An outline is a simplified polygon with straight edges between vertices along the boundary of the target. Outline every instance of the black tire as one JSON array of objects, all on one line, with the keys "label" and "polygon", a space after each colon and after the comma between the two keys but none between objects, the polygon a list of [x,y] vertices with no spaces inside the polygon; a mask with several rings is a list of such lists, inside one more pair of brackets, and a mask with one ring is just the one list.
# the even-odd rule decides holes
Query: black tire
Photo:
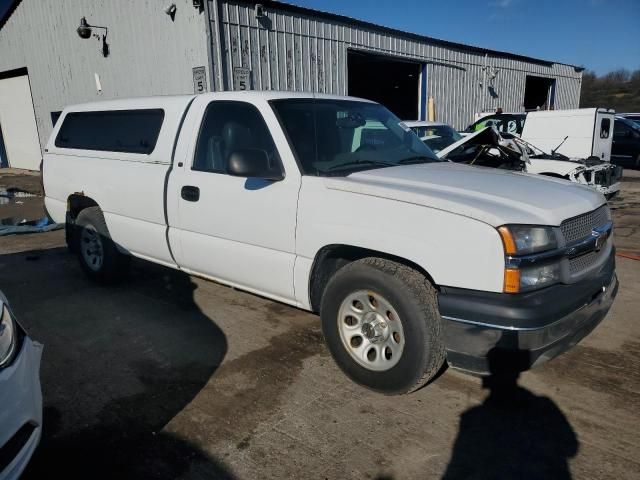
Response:
[{"label": "black tire", "polygon": [[67,211],[65,221],[65,239],[69,253],[77,253],[77,246],[76,242],[77,238],[76,229],[76,219],[72,216],[70,212]]},{"label": "black tire", "polygon": [[[368,388],[386,394],[405,394],[419,389],[437,375],[445,361],[445,350],[443,341],[442,324],[437,304],[437,291],[424,275],[402,264],[379,258],[366,258],[348,264],[339,270],[328,282],[321,301],[321,318],[324,337],[334,359],[341,369],[354,381]],[[340,307],[349,296],[360,290],[366,290],[381,295],[398,313],[402,325],[405,343],[397,364],[384,371],[376,371],[366,368],[357,362],[347,350],[341,339],[338,324]]]},{"label": "black tire", "polygon": [[[120,252],[115,244],[111,239],[103,214],[99,207],[89,207],[82,210],[78,215],[75,222],[73,246],[78,256],[82,269],[89,278],[99,283],[106,284],[111,284],[120,280],[127,274],[130,262],[130,257]],[[91,244],[87,241],[87,237],[95,238],[101,249],[101,254],[92,257],[101,256],[101,262],[91,262],[91,245],[98,245],[95,243]]]}]

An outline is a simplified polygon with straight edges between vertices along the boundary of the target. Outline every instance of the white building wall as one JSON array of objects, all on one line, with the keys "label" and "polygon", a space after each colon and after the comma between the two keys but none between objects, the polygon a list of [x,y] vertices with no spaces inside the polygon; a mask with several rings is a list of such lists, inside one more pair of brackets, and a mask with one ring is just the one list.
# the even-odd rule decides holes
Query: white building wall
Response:
[{"label": "white building wall", "polygon": [[[177,7],[175,22],[163,11],[170,2],[166,0],[22,0],[0,31],[0,71],[28,68],[40,143],[44,145],[52,129],[51,114],[69,104],[110,98],[167,94],[193,93],[193,67],[206,67],[208,89],[232,89],[234,67],[250,68],[252,89],[300,90],[347,94],[347,51],[353,49],[401,57],[426,64],[426,94],[434,97],[437,119],[461,128],[472,122],[474,112],[502,107],[506,111],[521,111],[526,74],[555,78],[557,83],[555,108],[577,108],[582,73],[569,65],[520,60],[444,46],[424,38],[353,21],[328,17],[318,13],[299,13],[268,6],[266,19],[258,20],[254,13],[254,3],[240,0],[205,0],[207,8],[204,12],[193,7],[193,0],[173,0]],[[91,24],[107,26],[110,56],[103,58],[99,39],[80,40],[76,31],[82,16]],[[485,64],[500,70],[493,82],[494,96],[480,86]],[[100,80],[102,92],[96,90],[96,73]],[[213,34],[207,39],[208,25]]]},{"label": "white building wall", "polygon": [[[192,67],[208,66],[205,14],[193,7],[193,0],[43,0],[23,0],[0,31],[0,72],[26,67],[28,70],[40,142],[43,149],[52,128],[50,112],[62,110],[65,105],[110,98],[167,94],[194,93]],[[75,33],[82,17],[86,17],[88,23],[108,27],[107,40],[111,54],[106,58],[101,54],[101,41],[95,38],[83,40]],[[170,2],[178,5],[174,22],[163,10]],[[99,75],[102,91],[97,92],[95,74]],[[102,35],[102,30],[96,28],[93,32]]]}]

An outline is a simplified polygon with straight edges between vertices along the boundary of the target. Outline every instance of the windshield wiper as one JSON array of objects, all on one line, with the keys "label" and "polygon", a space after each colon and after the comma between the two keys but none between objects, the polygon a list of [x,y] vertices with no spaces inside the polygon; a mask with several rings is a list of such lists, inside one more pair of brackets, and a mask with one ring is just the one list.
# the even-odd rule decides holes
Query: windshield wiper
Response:
[{"label": "windshield wiper", "polygon": [[398,166],[398,164],[394,163],[385,162],[372,160],[361,160],[359,161],[352,161],[335,165],[329,168],[325,171],[329,171],[341,169],[345,167],[354,166],[358,166],[362,165],[365,166],[370,165],[374,165],[384,167],[391,167]]}]

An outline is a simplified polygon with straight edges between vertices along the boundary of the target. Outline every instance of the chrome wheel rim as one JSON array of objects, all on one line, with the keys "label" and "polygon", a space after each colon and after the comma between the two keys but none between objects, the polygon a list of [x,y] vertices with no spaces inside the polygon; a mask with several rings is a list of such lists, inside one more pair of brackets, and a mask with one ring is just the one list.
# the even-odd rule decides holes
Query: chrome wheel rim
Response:
[{"label": "chrome wheel rim", "polygon": [[337,322],[341,340],[344,347],[351,357],[360,365],[369,370],[376,371],[386,371],[395,366],[401,358],[405,343],[404,330],[399,316],[390,302],[381,295],[373,291],[361,290],[349,294],[343,301],[339,309]]},{"label": "chrome wheel rim", "polygon": [[81,232],[80,245],[82,255],[86,265],[93,271],[99,271],[103,264],[104,250],[100,236],[93,226],[88,225],[83,227]]}]

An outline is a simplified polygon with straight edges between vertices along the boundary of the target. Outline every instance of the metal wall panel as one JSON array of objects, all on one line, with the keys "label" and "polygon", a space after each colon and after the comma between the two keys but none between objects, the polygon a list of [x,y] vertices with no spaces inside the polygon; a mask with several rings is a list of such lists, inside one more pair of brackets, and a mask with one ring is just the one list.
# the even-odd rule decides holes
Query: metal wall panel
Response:
[{"label": "metal wall panel", "polygon": [[[239,0],[207,0],[208,8],[201,12],[194,8],[192,0],[174,0],[177,6],[175,21],[164,13],[165,0],[23,0],[0,32],[0,72],[28,67],[40,144],[45,145],[52,128],[50,114],[74,103],[121,97],[193,93],[192,67],[206,66],[209,89],[233,89],[233,68],[245,67],[251,70],[251,89],[305,90],[346,95],[348,86],[347,53],[349,48],[425,62],[427,75],[427,95],[434,96],[437,119],[461,128],[471,122],[474,112],[501,106],[505,111],[521,110],[526,74],[556,78],[556,108],[577,108],[582,74],[570,66],[558,64],[547,65],[491,56],[487,57],[486,64],[501,69],[494,81],[495,99],[481,85],[485,56],[462,49],[446,48],[428,41],[357,23],[269,8],[265,19],[256,19],[253,4]],[[108,42],[112,53],[106,59],[101,55],[99,39],[81,40],[75,31],[82,16],[90,23],[109,27]],[[94,73],[100,76],[102,92],[96,90]],[[207,38],[207,20],[213,34]]]},{"label": "metal wall panel", "polygon": [[[172,0],[178,6],[174,22],[164,11],[168,1],[160,0],[23,0],[0,31],[0,72],[24,67],[28,68],[40,142],[43,148],[52,129],[50,112],[62,110],[68,104],[122,97],[194,93],[192,67],[207,66],[206,16],[193,7],[193,0]],[[92,24],[109,27],[107,41],[110,47],[110,55],[105,59],[101,53],[101,42],[94,38],[83,40],[78,37],[76,30],[83,16]],[[94,73],[99,75],[103,91],[97,92]]]},{"label": "metal wall panel", "polygon": [[[435,97],[436,118],[462,129],[472,121],[475,112],[493,110],[499,106],[505,111],[522,111],[526,74],[557,79],[555,109],[578,108],[582,73],[571,66],[559,64],[548,65],[491,55],[484,55],[458,48],[446,47],[410,36],[390,33],[386,30],[326,17],[321,14],[314,15],[273,8],[267,8],[267,18],[257,19],[253,4],[239,0],[209,0],[220,15],[219,25],[213,25],[214,30],[221,28],[224,41],[220,49],[223,59],[218,64],[222,68],[221,77],[227,77],[227,88],[233,89],[233,68],[244,67],[251,69],[252,88],[319,92],[347,95],[347,50],[353,49],[394,56],[426,63],[427,69],[427,95]],[[481,86],[484,65],[500,70],[492,83],[493,91]],[[220,81],[216,89],[226,88]]]}]

